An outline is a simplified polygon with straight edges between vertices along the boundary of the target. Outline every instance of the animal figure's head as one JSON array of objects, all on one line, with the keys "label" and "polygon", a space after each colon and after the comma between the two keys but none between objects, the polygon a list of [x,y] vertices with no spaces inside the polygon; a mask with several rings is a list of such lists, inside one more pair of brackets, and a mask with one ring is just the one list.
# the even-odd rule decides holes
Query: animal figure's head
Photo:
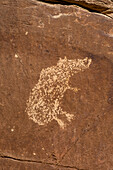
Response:
[{"label": "animal figure's head", "polygon": [[89,68],[90,65],[92,60],[87,58],[87,57],[84,59],[77,59],[69,60],[65,57],[64,59],[59,58],[61,59],[59,60],[57,65],[60,67],[62,67],[68,70],[69,71],[74,72],[81,71],[85,69]]}]

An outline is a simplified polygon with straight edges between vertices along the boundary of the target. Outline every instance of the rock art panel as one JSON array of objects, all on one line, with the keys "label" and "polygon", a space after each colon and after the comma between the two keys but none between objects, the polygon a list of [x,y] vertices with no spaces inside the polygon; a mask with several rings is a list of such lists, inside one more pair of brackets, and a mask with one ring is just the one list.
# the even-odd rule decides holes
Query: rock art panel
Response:
[{"label": "rock art panel", "polygon": [[63,59],[60,58],[56,66],[49,67],[45,69],[42,69],[38,83],[36,84],[34,88],[33,88],[28,101],[27,102],[27,106],[26,111],[30,119],[32,119],[34,122],[39,124],[40,125],[44,125],[52,121],[52,120],[56,120],[60,126],[61,128],[65,128],[66,126],[62,120],[58,118],[58,115],[65,115],[67,119],[69,122],[74,118],[74,114],[67,113],[65,110],[64,112],[60,105],[61,102],[65,92],[69,89],[73,91],[74,93],[78,92],[79,89],[77,87],[73,88],[69,86],[69,81],[70,77],[77,73],[86,69],[89,68],[90,65],[92,60],[87,58],[83,59],[78,59],[68,60],[66,57]]},{"label": "rock art panel", "polygon": [[[67,169],[112,170],[113,164],[112,156],[113,152],[112,146],[113,142],[113,99],[113,73],[113,22],[112,18],[106,16],[98,13],[90,12],[74,5],[65,5],[44,3],[34,0],[15,0],[1,0],[0,5],[1,9],[0,26],[0,103],[0,169],[7,170],[11,169],[44,170],[58,169],[62,170]],[[69,60],[73,61],[79,59],[84,60],[86,57],[91,58],[91,64],[85,69],[74,71],[68,75],[66,71],[62,72],[57,70],[58,64],[64,62],[69,66]],[[67,77],[67,85],[63,86],[64,73]],[[41,104],[39,104],[39,98],[42,99],[45,109],[41,109]],[[51,117],[47,121],[47,116],[49,116],[49,109]],[[58,72],[61,79],[56,79]],[[33,107],[35,103],[37,107],[36,111]],[[53,90],[47,94],[47,91],[53,88]],[[55,113],[57,120],[52,117]],[[38,121],[41,113],[40,125]],[[37,122],[33,122],[33,116]],[[55,100],[57,105],[55,111]],[[53,70],[56,71],[54,77]],[[56,87],[59,85],[60,90]],[[51,75],[49,79],[47,75]],[[62,94],[60,89],[63,89]],[[60,114],[57,113],[60,109]],[[30,91],[34,88],[34,91]],[[35,113],[37,110],[37,116]],[[41,96],[42,91],[43,97]]]}]

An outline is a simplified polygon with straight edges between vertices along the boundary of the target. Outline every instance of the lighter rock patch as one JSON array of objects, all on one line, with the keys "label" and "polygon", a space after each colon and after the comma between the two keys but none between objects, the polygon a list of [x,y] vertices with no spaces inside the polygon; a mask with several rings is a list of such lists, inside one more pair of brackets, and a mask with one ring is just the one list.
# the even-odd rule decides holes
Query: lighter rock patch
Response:
[{"label": "lighter rock patch", "polygon": [[63,130],[66,126],[65,124],[59,117],[58,119],[58,115],[65,115],[68,121],[70,122],[74,117],[74,115],[69,113],[68,113],[62,109],[60,105],[61,105],[62,98],[64,97],[64,93],[69,89],[73,91],[74,92],[78,92],[78,90],[77,88],[73,88],[69,86],[69,81],[70,77],[77,73],[86,69],[89,68],[90,65],[92,60],[87,58],[83,59],[78,59],[68,60],[66,57],[63,59],[60,58],[56,66],[49,67],[45,69],[42,69],[38,83],[35,85],[30,94],[30,96],[27,102],[27,106],[26,111],[29,117],[29,119],[31,119],[36,123],[38,123],[38,125],[45,125],[52,121],[52,120],[56,120],[57,122]]}]

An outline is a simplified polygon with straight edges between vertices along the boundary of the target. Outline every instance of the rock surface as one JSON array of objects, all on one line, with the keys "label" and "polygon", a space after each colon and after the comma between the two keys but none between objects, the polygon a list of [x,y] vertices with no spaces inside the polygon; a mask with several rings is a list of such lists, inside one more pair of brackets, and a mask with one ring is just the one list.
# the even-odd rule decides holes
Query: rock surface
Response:
[{"label": "rock surface", "polygon": [[[2,170],[28,169],[26,170],[36,169],[40,170],[44,169],[49,170],[55,169],[60,170],[72,169],[107,170],[112,170],[113,166],[113,99],[113,19],[104,15],[91,12],[79,7],[70,5],[51,4],[39,2],[34,0],[11,0],[1,0],[0,3],[0,85],[0,165]],[[61,128],[56,120],[53,120],[44,125],[40,125],[29,118],[27,111],[26,113],[27,104],[31,91],[43,76],[44,71],[56,67],[58,63],[63,66],[62,62],[68,66],[69,61],[74,61],[79,59],[83,60],[86,58],[90,59],[91,63],[88,68],[67,78],[70,89],[66,90],[62,99],[60,102],[60,106],[64,112],[74,115],[70,121],[67,120],[65,115],[58,115],[58,120],[65,123],[65,128]],[[53,77],[53,80],[57,81],[56,77]],[[66,62],[63,61],[67,58]]]},{"label": "rock surface", "polygon": [[107,14],[109,13],[113,13],[113,1],[111,0],[100,0],[102,1],[96,0],[40,0],[44,2],[55,3],[66,4],[68,5],[73,4],[78,5],[89,10],[95,11]]}]

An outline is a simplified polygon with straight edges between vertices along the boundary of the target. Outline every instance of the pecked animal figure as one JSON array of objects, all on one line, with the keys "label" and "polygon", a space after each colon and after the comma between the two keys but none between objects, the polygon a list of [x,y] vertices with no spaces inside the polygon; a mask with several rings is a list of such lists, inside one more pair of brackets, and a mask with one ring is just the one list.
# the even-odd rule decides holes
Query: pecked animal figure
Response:
[{"label": "pecked animal figure", "polygon": [[65,124],[62,120],[58,118],[58,115],[63,114],[65,115],[68,121],[71,121],[74,117],[74,115],[69,113],[68,113],[62,109],[60,105],[65,92],[69,89],[73,91],[73,92],[77,92],[78,90],[75,86],[75,88],[70,87],[69,84],[69,78],[75,74],[88,68],[89,68],[90,65],[92,60],[87,58],[83,59],[77,59],[69,60],[65,57],[64,59],[59,59],[59,60],[56,66],[49,67],[45,69],[42,69],[38,83],[35,86],[30,94],[30,96],[27,102],[27,106],[26,111],[30,119],[32,119],[34,122],[39,124],[40,125],[45,125],[52,121],[52,120],[56,120],[60,126],[61,128],[65,128],[66,125]]}]

